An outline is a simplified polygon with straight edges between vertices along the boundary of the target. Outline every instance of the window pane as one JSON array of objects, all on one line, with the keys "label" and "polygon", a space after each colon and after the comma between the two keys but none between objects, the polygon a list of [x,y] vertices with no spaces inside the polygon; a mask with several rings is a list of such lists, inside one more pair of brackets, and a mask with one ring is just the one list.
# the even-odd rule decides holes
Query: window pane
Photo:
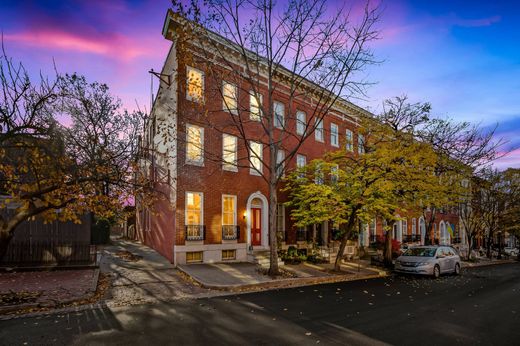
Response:
[{"label": "window pane", "polygon": [[280,150],[277,153],[277,162],[276,160],[277,168],[277,175],[280,176],[283,172],[284,166],[285,165],[281,164],[284,159],[285,155],[284,156],[284,151]]},{"label": "window pane", "polygon": [[262,161],[261,163],[262,155],[262,144],[260,143],[254,142],[250,142],[250,150],[251,148],[250,155],[251,167],[251,171],[257,173],[262,172]]},{"label": "window pane", "polygon": [[223,82],[223,109],[230,112],[234,114],[238,114],[237,97],[237,87],[233,84],[225,82]]},{"label": "window pane", "polygon": [[275,112],[274,126],[278,128],[283,128],[284,126],[284,106],[282,103],[278,102],[274,102],[274,114]]},{"label": "window pane", "polygon": [[237,170],[237,138],[234,136],[226,134],[223,134],[223,168],[227,170]]},{"label": "window pane", "polygon": [[349,151],[353,151],[353,134],[351,130],[346,130],[346,150]]},{"label": "window pane", "polygon": [[203,99],[204,81],[204,77],[201,71],[188,67],[187,74],[187,99],[195,101],[202,101]]},{"label": "window pane", "polygon": [[202,194],[200,193],[186,192],[186,220],[185,225],[202,225]]},{"label": "window pane", "polygon": [[358,153],[360,154],[364,153],[364,136],[362,134],[358,134]]},{"label": "window pane", "polygon": [[187,157],[187,161],[198,163],[203,163],[203,129],[199,127],[191,125],[187,125],[187,142],[186,146],[187,154],[186,152]]},{"label": "window pane", "polygon": [[336,146],[338,146],[338,126],[335,124],[331,123],[331,145]]},{"label": "window pane", "polygon": [[250,97],[250,119],[256,121],[260,121],[261,117],[261,109],[262,95],[260,94],[254,95],[256,94],[252,91],[251,90]]},{"label": "window pane", "polygon": [[297,134],[302,135],[305,133],[306,121],[306,116],[304,112],[300,111],[299,110],[296,114],[297,121],[296,124],[296,128]]},{"label": "window pane", "polygon": [[235,200],[236,201],[234,196],[223,196],[223,222],[222,220],[223,225],[235,225],[236,221],[236,204]]},{"label": "window pane", "polygon": [[316,120],[315,139],[322,142],[324,141],[323,124],[323,119],[318,120],[317,118]]}]

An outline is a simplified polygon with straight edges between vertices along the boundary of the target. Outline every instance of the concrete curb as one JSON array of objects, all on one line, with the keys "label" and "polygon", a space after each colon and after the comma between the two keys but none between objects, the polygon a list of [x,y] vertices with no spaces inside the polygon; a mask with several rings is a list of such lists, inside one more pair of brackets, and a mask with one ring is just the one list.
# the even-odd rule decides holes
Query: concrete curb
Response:
[{"label": "concrete curb", "polygon": [[383,273],[359,276],[354,274],[353,276],[345,275],[334,275],[326,277],[317,277],[297,278],[281,279],[251,284],[235,284],[231,285],[213,284],[207,283],[195,277],[178,267],[177,269],[199,284],[203,288],[232,292],[261,290],[270,289],[289,288],[331,283],[364,280],[384,277],[388,275],[388,273],[382,274]]},{"label": "concrete curb", "polygon": [[497,261],[496,261],[480,263],[462,262],[463,264],[462,268],[475,268],[489,266],[506,264],[515,263],[519,263],[519,261],[515,260],[499,260]]}]

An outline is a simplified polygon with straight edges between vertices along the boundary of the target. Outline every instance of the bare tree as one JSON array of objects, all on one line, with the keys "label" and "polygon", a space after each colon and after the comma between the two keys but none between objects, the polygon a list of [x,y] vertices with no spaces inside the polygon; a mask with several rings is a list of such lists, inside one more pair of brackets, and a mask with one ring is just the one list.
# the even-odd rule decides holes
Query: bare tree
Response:
[{"label": "bare tree", "polygon": [[[339,113],[360,113],[364,111],[345,101],[363,95],[368,84],[359,73],[367,66],[376,63],[368,44],[377,38],[375,26],[379,19],[379,10],[367,4],[359,16],[346,9],[337,10],[332,14],[328,12],[325,0],[296,0],[281,4],[269,0],[237,1],[230,0],[218,1],[211,0],[202,2],[193,1],[186,7],[179,1],[173,1],[173,10],[191,21],[185,21],[178,28],[178,47],[194,46],[192,58],[205,68],[215,87],[213,95],[223,97],[228,108],[236,107],[236,112],[229,112],[229,120],[216,122],[209,115],[205,118],[208,126],[223,133],[232,129],[244,147],[248,163],[267,184],[269,193],[269,211],[270,275],[278,275],[276,217],[279,185],[287,167],[286,163],[292,160],[304,142],[311,136],[327,114],[333,111]],[[236,85],[238,93],[246,93],[257,100],[259,117],[253,118],[250,114],[250,109],[240,102],[236,105],[227,104],[222,84],[223,80]],[[303,134],[296,131],[296,110],[298,102],[306,104],[306,116]],[[251,145],[253,141],[261,143],[267,155],[255,153]],[[281,98],[286,105],[283,117],[275,102]],[[206,114],[223,110],[211,109],[205,105]],[[259,126],[260,132],[251,131],[251,126]],[[253,162],[260,162],[262,166],[256,166]]]}]

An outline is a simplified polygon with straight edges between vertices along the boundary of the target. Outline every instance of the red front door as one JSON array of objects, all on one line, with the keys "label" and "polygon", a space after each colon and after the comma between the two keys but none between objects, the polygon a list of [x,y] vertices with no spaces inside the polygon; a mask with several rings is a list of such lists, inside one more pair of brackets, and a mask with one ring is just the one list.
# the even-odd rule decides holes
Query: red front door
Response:
[{"label": "red front door", "polygon": [[256,246],[262,245],[261,244],[261,208],[251,208],[252,219],[251,226],[251,245]]}]

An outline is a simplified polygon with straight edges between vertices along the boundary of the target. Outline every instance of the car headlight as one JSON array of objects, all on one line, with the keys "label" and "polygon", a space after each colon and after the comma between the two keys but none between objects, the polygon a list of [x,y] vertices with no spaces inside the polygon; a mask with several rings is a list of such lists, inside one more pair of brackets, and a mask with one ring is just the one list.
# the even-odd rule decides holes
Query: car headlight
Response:
[{"label": "car headlight", "polygon": [[420,262],[416,263],[416,266],[424,266],[430,264],[429,262]]}]

